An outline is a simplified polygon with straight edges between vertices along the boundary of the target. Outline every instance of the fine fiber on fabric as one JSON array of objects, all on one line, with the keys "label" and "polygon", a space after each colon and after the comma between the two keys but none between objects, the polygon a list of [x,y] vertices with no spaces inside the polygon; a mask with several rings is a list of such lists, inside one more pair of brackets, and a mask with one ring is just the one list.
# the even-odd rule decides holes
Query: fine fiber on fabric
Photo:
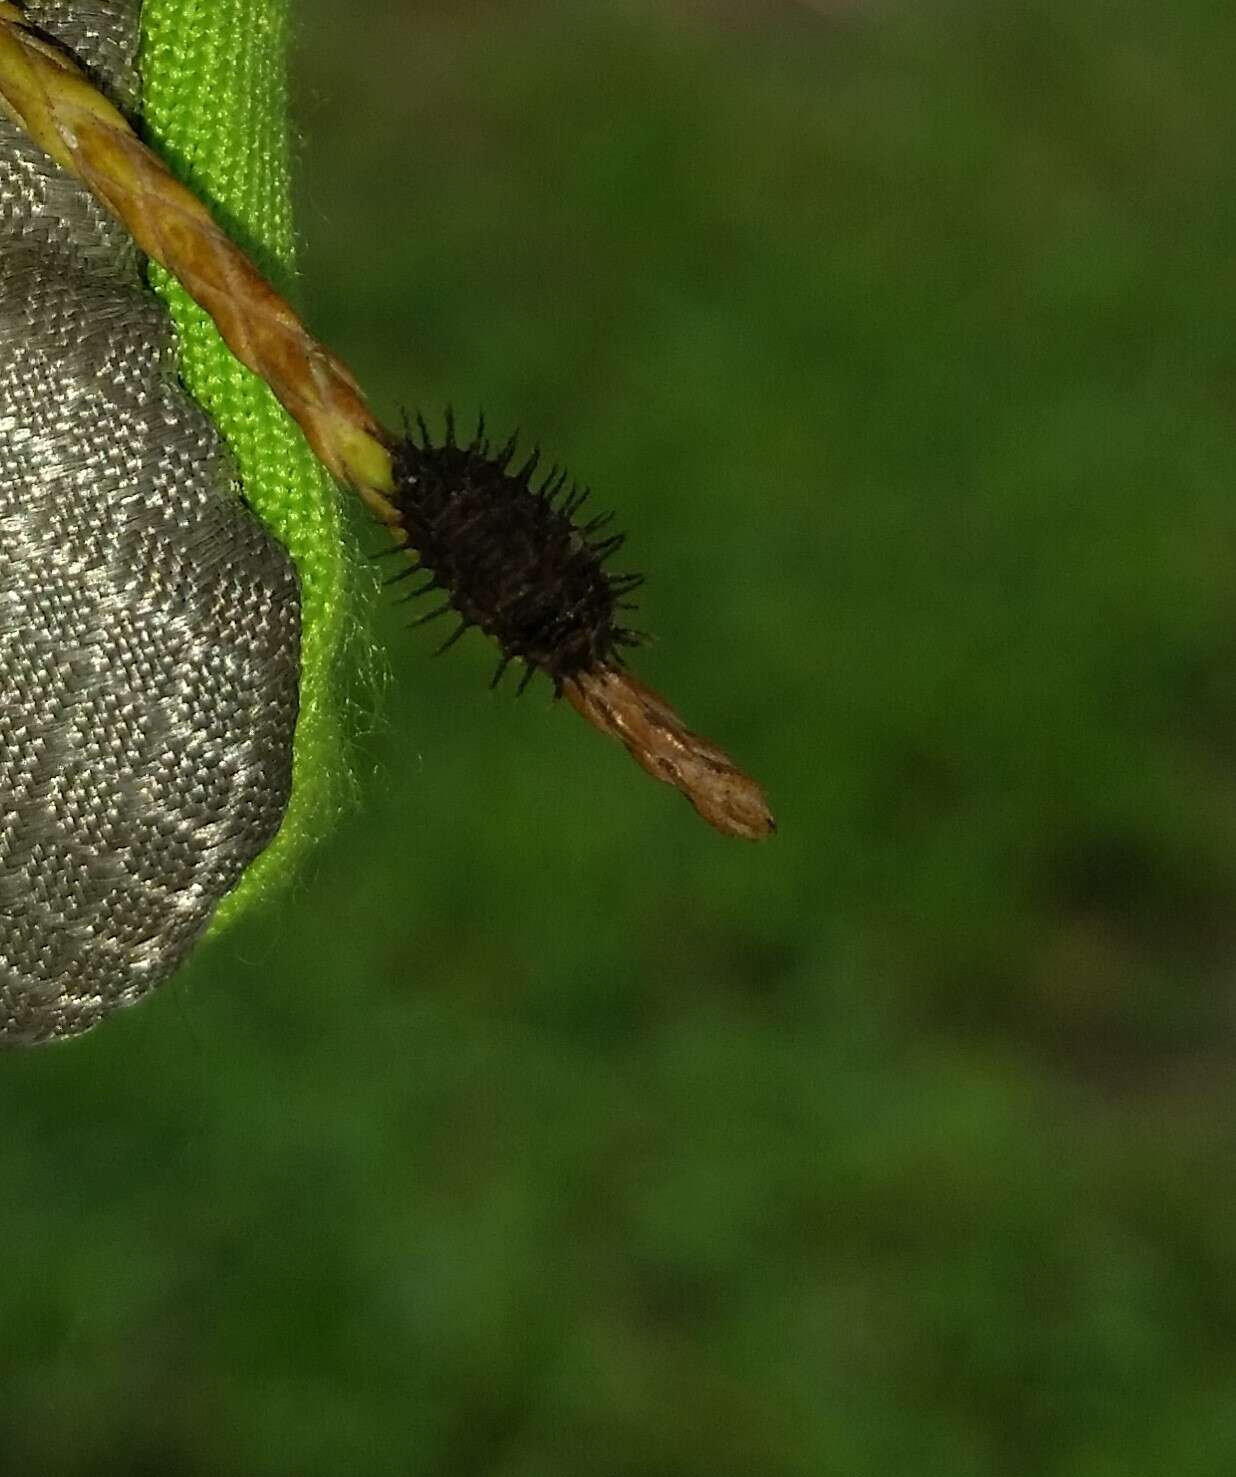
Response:
[{"label": "fine fiber on fabric", "polygon": [[[360,583],[343,532],[339,493],[267,386],[236,361],[205,314],[169,275],[153,267],[150,279],[170,310],[179,334],[181,379],[220,429],[237,462],[247,502],[290,553],[299,575],[302,607],[300,710],[294,745],[294,784],[288,812],[277,836],[215,913],[215,929],[260,902],[276,898],[298,862],[339,812],[347,783],[340,673],[344,654],[364,672],[370,647],[357,626],[349,593]],[[202,199],[280,291],[288,292],[294,265],[287,89],[288,0],[146,0],[141,9],[142,132],[165,161]],[[109,0],[113,9],[133,10],[124,0]]]},{"label": "fine fiber on fabric", "polygon": [[[0,770],[0,1045],[77,1034],[169,978],[280,827],[291,795],[300,662],[300,609],[296,563],[243,501],[235,466],[215,427],[178,382],[176,344],[167,312],[141,280],[139,261],[126,233],[4,119],[0,121]],[[70,46],[122,108],[137,109],[138,0],[29,4],[30,18]]]}]

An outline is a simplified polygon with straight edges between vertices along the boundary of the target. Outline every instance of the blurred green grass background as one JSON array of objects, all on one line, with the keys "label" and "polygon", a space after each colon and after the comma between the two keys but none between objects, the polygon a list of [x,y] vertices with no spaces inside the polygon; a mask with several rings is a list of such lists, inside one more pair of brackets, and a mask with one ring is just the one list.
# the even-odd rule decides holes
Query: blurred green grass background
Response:
[{"label": "blurred green grass background", "polygon": [[356,745],[357,800],[289,898],[208,949],[173,987],[79,1043],[5,1058],[0,1076],[0,1467],[22,1473],[749,1477],[1123,1477],[1236,1472],[1236,342],[1235,11],[1200,0],[944,0],[917,6],[681,0],[304,1],[296,54],[305,304],[381,406],[484,407],[494,428],[526,426],[620,510],[657,642],[639,669],[769,783],[782,833],[760,850],[724,842],[536,690],[520,702],[486,692],[491,656],[470,638],[439,664],[388,604],[377,615],[388,672]]}]

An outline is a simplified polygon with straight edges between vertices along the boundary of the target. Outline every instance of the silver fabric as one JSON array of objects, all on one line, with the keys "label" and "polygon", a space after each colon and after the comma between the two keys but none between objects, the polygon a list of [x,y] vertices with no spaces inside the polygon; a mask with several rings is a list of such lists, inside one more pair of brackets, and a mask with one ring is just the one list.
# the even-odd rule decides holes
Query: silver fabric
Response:
[{"label": "silver fabric", "polygon": [[[178,386],[170,320],[139,279],[137,258],[125,232],[6,121],[0,118],[0,1045],[77,1034],[168,978],[201,934],[215,907],[277,830],[289,796],[299,657],[299,592],[291,562],[243,505],[218,433]],[[31,18],[72,46],[122,107],[135,108],[138,0],[29,4]]]}]

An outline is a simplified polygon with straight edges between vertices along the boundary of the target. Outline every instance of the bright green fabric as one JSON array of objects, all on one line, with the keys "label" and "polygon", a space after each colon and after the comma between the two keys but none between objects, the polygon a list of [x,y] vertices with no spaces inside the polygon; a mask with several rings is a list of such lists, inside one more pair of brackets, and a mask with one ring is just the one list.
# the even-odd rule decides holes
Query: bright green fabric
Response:
[{"label": "bright green fabric", "polygon": [[[301,712],[295,739],[293,794],[287,817],[276,839],[216,913],[216,928],[282,879],[337,809],[342,727],[336,670],[346,632],[348,568],[336,491],[267,387],[233,358],[207,317],[166,273],[154,269],[151,281],[168,303],[180,333],[182,376],[188,388],[215,420],[237,459],[247,500],[288,549],[297,566],[302,586]],[[286,0],[145,0],[142,23],[143,113],[147,138],[278,284],[286,286],[293,269],[294,244],[290,207],[286,72]]]}]

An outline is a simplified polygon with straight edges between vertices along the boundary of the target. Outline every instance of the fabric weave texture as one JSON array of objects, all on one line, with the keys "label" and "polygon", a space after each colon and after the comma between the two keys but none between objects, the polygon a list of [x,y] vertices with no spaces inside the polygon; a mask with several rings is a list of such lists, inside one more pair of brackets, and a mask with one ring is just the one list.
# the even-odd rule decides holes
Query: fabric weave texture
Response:
[{"label": "fabric weave texture", "polygon": [[[27,1042],[82,1032],[115,1007],[141,997],[175,971],[236,885],[277,834],[291,794],[299,667],[298,581],[294,562],[242,501],[233,463],[212,422],[181,388],[169,315],[144,285],[128,234],[5,120],[0,123],[0,801],[0,1044]],[[69,43],[121,106],[138,104],[135,0],[28,6],[32,19]]]},{"label": "fabric weave texture", "polygon": [[[168,274],[153,267],[150,281],[168,304],[180,335],[182,380],[219,426],[238,464],[247,500],[292,556],[300,578],[302,603],[301,710],[295,739],[293,795],[279,836],[220,907],[216,922],[223,925],[255,902],[278,894],[295,865],[339,813],[346,784],[340,670],[346,654],[365,664],[349,597],[354,581],[337,490],[269,389],[233,357],[206,315]],[[144,0],[140,59],[144,133],[160,155],[202,199],[280,290],[289,295],[294,269],[287,89],[288,0]]]}]

